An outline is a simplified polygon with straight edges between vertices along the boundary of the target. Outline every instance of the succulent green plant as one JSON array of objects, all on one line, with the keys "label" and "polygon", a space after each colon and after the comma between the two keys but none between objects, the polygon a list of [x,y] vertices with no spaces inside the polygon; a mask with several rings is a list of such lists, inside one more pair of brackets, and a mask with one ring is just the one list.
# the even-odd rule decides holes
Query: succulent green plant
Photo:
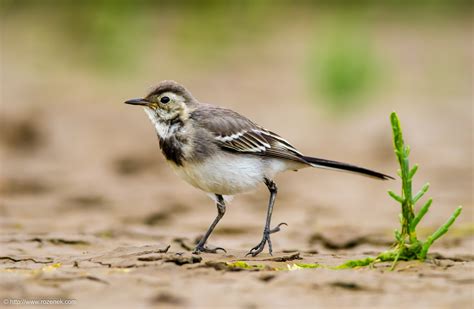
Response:
[{"label": "succulent green plant", "polygon": [[418,239],[416,231],[417,226],[428,211],[433,202],[430,197],[416,213],[416,204],[425,194],[429,188],[429,183],[427,183],[415,194],[413,194],[412,183],[413,178],[418,169],[418,165],[414,165],[411,169],[409,162],[410,147],[405,144],[399,119],[394,111],[390,117],[393,134],[394,150],[400,166],[398,173],[402,182],[401,194],[399,195],[392,191],[388,191],[388,194],[401,205],[401,210],[400,219],[401,229],[394,231],[396,241],[392,249],[381,253],[375,258],[368,258],[360,260],[349,260],[337,268],[351,268],[359,266],[366,266],[378,262],[389,261],[393,261],[392,268],[393,270],[398,260],[417,260],[424,261],[431,246],[435,241],[445,234],[460,214],[463,206],[459,206],[448,220],[424,241]]}]

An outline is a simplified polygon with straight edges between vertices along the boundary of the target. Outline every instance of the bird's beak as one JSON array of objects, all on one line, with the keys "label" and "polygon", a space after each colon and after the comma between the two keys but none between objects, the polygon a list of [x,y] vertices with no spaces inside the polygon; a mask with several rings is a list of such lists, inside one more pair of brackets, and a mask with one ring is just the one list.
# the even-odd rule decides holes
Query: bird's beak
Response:
[{"label": "bird's beak", "polygon": [[137,98],[139,99],[131,99],[124,102],[125,104],[138,105],[147,106],[151,103],[146,99],[142,98]]}]

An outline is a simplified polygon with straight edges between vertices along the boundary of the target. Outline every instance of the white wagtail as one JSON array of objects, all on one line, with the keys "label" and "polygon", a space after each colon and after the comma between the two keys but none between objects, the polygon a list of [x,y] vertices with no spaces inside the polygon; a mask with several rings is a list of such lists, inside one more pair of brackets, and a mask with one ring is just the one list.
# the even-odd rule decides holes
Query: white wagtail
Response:
[{"label": "white wagtail", "polygon": [[152,122],[158,135],[160,148],[170,166],[186,181],[195,187],[210,194],[216,201],[218,214],[203,237],[198,243],[194,252],[216,252],[219,248],[211,249],[205,246],[207,239],[225,213],[226,208],[224,196],[250,191],[262,182],[268,187],[270,194],[266,219],[262,239],[259,244],[252,248],[248,253],[254,256],[262,252],[267,242],[271,255],[272,249],[270,234],[280,231],[281,223],[274,228],[270,228],[272,212],[278,188],[272,178],[280,172],[310,167],[326,168],[353,172],[380,179],[387,179],[392,177],[371,170],[340,162],[305,156],[280,136],[256,124],[247,118],[231,110],[201,103],[193,97],[191,93],[181,85],[173,81],[163,81],[144,98],[128,100],[125,104],[141,105]]}]

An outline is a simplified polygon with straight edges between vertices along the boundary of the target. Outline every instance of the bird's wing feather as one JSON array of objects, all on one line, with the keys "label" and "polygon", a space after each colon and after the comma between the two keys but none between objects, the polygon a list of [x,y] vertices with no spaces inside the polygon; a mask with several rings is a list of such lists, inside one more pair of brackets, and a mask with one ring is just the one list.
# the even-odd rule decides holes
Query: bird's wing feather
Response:
[{"label": "bird's wing feather", "polygon": [[200,126],[213,134],[215,141],[222,149],[230,151],[281,158],[306,163],[301,153],[280,136],[259,126],[247,118],[231,110],[209,106],[203,106],[191,113],[190,117],[195,119]]}]

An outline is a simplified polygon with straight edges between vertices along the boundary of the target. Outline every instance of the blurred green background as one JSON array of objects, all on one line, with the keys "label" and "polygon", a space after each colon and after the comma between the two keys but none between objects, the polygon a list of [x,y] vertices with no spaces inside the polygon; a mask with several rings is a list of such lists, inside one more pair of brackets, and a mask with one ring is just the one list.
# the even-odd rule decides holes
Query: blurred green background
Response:
[{"label": "blurred green background", "polygon": [[[149,82],[154,75],[157,82],[170,76],[183,81],[205,78],[210,83],[224,71],[230,74],[241,75],[242,68],[263,65],[262,71],[272,67],[272,62],[288,62],[293,68],[276,73],[296,75],[304,84],[303,89],[313,102],[325,104],[338,113],[368,102],[376,94],[386,90],[406,77],[397,76],[397,64],[387,60],[386,49],[400,46],[384,46],[384,32],[390,36],[401,36],[414,31],[433,32],[454,27],[469,27],[472,16],[472,2],[424,0],[412,1],[361,1],[349,5],[344,1],[275,1],[265,0],[243,1],[111,1],[30,1],[2,0],[2,62],[10,62],[10,56],[25,66],[31,66],[46,79],[48,74],[89,75],[91,79],[119,81],[143,77]],[[426,91],[440,91],[438,82],[448,86],[453,83],[469,83],[470,70],[463,69],[465,59],[445,59],[446,53],[434,50],[425,50],[421,60],[430,62],[427,69]],[[287,77],[273,76],[275,82],[286,83]],[[452,75],[444,80],[441,74]]]}]

